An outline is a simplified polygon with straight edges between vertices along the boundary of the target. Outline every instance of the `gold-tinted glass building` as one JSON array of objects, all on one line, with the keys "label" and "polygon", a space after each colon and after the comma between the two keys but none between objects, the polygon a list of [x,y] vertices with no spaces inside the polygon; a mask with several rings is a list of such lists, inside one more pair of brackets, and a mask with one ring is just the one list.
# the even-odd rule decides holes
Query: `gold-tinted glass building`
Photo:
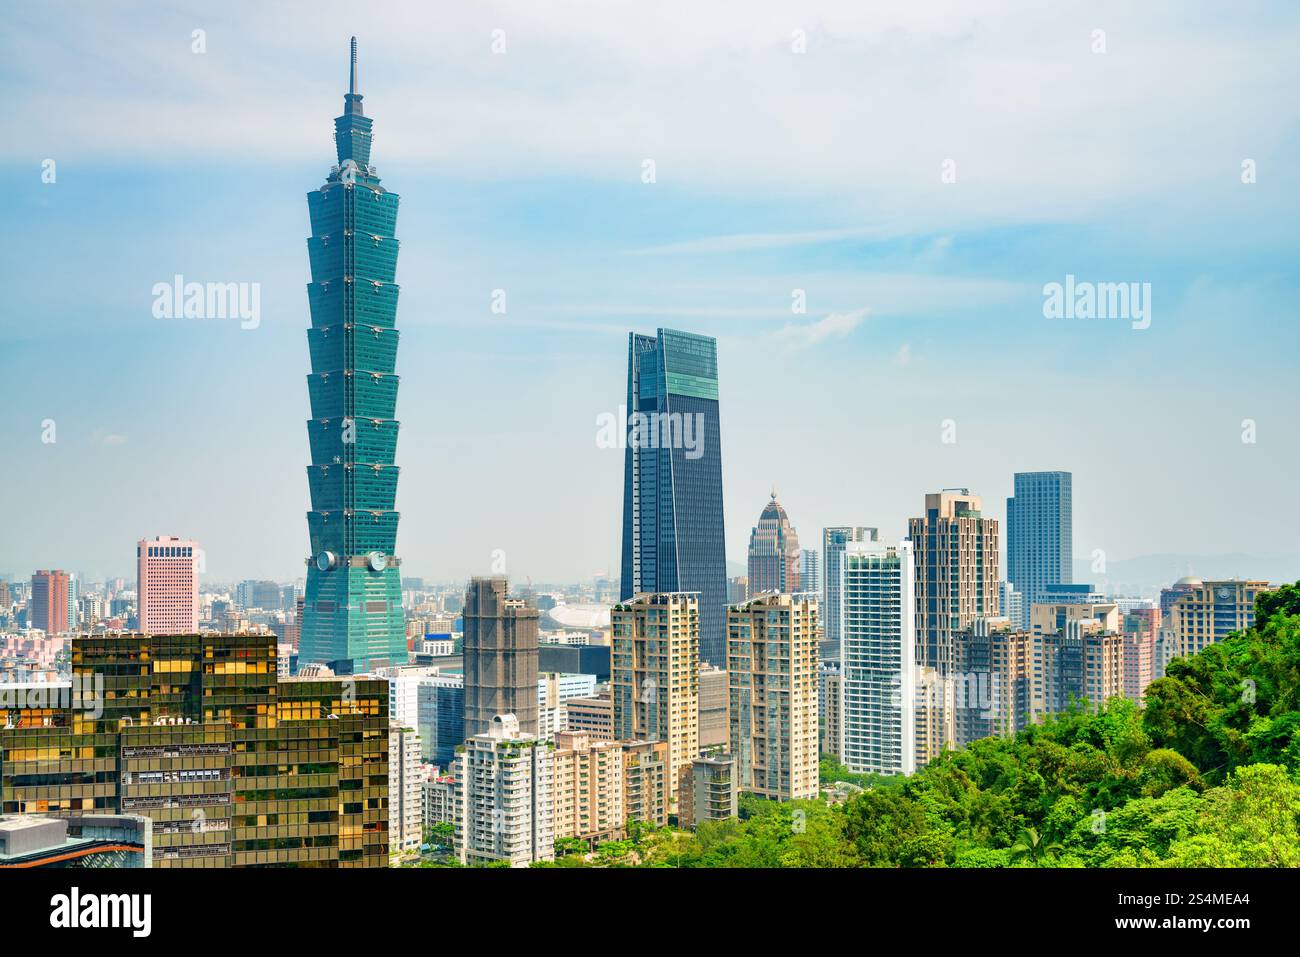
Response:
[{"label": "gold-tinted glass building", "polygon": [[73,640],[72,666],[77,698],[32,708],[29,701],[0,701],[0,813],[66,815],[82,812],[140,814],[153,819],[154,867],[387,866],[388,701],[386,680],[361,678],[278,679],[276,636],[255,634],[155,636],[132,634],[82,637]]}]

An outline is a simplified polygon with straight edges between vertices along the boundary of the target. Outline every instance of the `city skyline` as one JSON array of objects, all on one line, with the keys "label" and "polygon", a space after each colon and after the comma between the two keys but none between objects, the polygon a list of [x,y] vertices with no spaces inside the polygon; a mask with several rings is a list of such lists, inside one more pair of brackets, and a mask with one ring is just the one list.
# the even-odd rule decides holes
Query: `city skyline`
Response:
[{"label": "city skyline", "polygon": [[[241,868],[231,939],[274,939],[244,915],[313,913],[279,890],[281,867],[401,873],[424,887],[465,867],[888,874],[906,914],[912,868],[942,868],[958,882],[957,925],[994,911],[1018,869],[1043,869],[1027,901],[1078,900],[1081,926],[1151,929],[1251,928],[1257,875],[1300,866],[1300,516],[1283,507],[1300,454],[1294,399],[1300,144],[1300,10],[1270,9],[1246,26],[1233,10],[1156,0],[1138,10],[1073,0],[1047,12],[1028,0],[954,1],[755,0],[741,8],[508,0],[445,10],[400,0],[371,9],[335,0],[245,10],[182,0],[159,12],[136,0],[89,9],[57,0],[64,20],[25,8],[0,20],[0,69],[21,134],[0,142],[10,253],[0,372],[6,515],[0,549],[0,873],[75,885],[49,898],[49,926],[152,932],[154,892],[168,928],[207,896],[192,875]],[[290,935],[300,945],[361,921],[369,944],[425,932],[427,921],[337,914]],[[1207,893],[1126,894],[1135,868],[1218,869]],[[137,894],[99,893],[123,870],[157,870]],[[44,915],[10,892],[20,934]]]}]

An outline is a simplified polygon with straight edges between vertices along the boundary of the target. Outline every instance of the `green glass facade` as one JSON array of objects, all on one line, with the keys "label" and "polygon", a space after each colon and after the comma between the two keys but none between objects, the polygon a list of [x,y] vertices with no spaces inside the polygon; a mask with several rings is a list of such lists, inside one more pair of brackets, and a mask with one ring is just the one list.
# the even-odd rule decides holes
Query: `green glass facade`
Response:
[{"label": "green glass facade", "polygon": [[338,164],[321,187],[307,195],[312,234],[308,241],[311,277],[308,289],[311,323],[308,333],[311,373],[307,378],[312,417],[308,424],[311,464],[307,470],[312,510],[308,514],[310,545],[300,644],[300,663],[326,663],[340,673],[359,673],[380,665],[403,663],[407,657],[399,562],[394,553],[398,521],[395,500],[399,471],[394,461],[399,424],[395,417],[398,382],[395,366],[399,334],[395,327],[398,288],[395,279],[398,245],[395,235],[399,196],[384,189],[370,161],[372,120],[365,116],[356,84],[356,55],[354,38],[351,82],[343,115],[334,120]]}]

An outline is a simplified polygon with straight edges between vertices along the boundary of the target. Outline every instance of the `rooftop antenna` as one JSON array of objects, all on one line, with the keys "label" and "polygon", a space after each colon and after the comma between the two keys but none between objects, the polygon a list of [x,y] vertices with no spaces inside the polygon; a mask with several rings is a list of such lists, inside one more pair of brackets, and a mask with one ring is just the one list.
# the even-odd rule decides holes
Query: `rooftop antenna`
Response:
[{"label": "rooftop antenna", "polygon": [[350,85],[349,92],[352,96],[357,94],[357,39],[352,35],[350,45]]}]

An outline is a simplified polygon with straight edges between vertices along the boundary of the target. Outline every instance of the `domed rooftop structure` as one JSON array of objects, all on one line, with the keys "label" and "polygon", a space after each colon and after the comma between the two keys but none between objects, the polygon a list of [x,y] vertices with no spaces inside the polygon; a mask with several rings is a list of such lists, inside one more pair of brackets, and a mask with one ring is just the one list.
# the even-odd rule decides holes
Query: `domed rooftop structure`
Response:
[{"label": "domed rooftop structure", "polygon": [[748,579],[747,594],[751,597],[766,592],[792,593],[798,591],[800,586],[800,570],[798,537],[784,509],[777,500],[777,493],[773,487],[770,500],[762,511],[758,522],[752,530],[748,554]]},{"label": "domed rooftop structure", "polygon": [[788,521],[788,516],[784,509],[777,500],[775,488],[771,493],[771,499],[760,515],[760,521],[764,520],[781,521]]},{"label": "domed rooftop structure", "polygon": [[1203,581],[1195,576],[1185,576],[1174,583],[1175,587],[1179,586],[1198,587],[1203,586]]}]

